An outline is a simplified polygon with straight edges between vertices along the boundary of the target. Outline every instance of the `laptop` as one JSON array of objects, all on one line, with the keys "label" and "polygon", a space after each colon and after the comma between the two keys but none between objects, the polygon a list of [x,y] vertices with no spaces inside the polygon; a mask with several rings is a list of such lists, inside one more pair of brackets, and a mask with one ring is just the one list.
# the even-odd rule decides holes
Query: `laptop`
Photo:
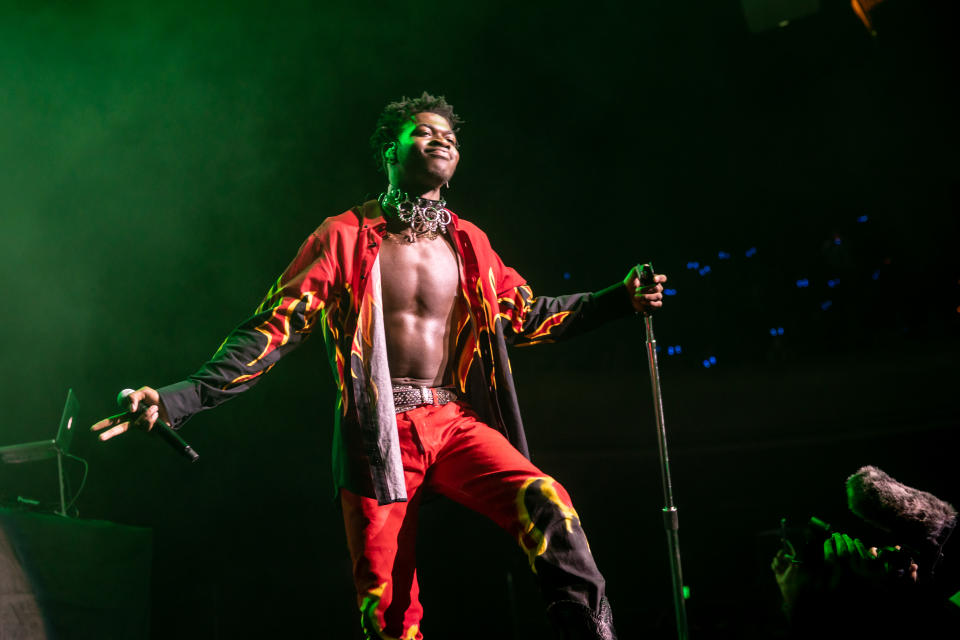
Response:
[{"label": "laptop", "polygon": [[68,453],[78,423],[79,403],[75,394],[69,388],[66,401],[57,433],[55,438],[20,444],[11,445],[0,447],[0,463],[12,464],[42,460]]}]

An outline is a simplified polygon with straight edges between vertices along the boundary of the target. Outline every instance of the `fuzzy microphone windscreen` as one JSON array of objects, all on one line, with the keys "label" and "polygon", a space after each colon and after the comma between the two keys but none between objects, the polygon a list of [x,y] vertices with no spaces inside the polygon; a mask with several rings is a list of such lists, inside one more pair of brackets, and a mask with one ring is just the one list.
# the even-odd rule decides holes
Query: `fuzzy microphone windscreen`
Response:
[{"label": "fuzzy microphone windscreen", "polygon": [[939,499],[930,493],[911,488],[898,482],[881,470],[872,466],[864,466],[847,479],[846,487],[849,508],[855,515],[872,524],[901,536],[903,544],[917,547],[924,551],[931,551],[939,555],[940,549],[957,523],[957,511],[952,505]]}]

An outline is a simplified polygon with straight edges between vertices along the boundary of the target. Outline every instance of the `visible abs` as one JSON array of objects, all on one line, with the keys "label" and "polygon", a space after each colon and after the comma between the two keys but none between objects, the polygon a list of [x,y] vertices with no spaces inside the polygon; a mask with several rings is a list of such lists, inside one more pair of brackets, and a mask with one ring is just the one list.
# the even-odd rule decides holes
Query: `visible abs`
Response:
[{"label": "visible abs", "polygon": [[441,237],[431,241],[423,240],[411,245],[402,245],[388,240],[383,243],[380,254],[385,328],[390,371],[393,381],[430,386],[438,386],[449,382],[447,372],[451,358],[454,318],[459,288],[459,273],[455,254],[446,240]]}]

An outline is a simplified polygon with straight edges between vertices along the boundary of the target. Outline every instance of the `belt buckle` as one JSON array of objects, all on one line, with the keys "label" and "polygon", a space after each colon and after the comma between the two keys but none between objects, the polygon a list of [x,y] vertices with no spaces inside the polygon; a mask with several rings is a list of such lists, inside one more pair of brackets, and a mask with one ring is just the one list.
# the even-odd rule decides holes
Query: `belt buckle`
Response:
[{"label": "belt buckle", "polygon": [[429,388],[424,386],[419,388],[421,395],[422,404],[434,404],[434,395],[433,391]]}]

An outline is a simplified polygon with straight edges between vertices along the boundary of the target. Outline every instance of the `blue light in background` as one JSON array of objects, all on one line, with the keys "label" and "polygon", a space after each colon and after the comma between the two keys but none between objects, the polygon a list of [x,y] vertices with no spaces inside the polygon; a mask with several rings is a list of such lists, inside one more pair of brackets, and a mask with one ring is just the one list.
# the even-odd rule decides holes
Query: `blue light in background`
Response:
[{"label": "blue light in background", "polygon": [[671,356],[675,354],[675,350],[673,346],[668,346],[667,351],[668,355],[672,355]]},{"label": "blue light in background", "polygon": [[694,262],[692,261],[687,263],[686,268],[689,269],[695,269],[699,268],[699,262]]},{"label": "blue light in background", "polygon": [[663,295],[668,296],[675,296],[677,293],[676,289],[664,289],[663,294]]},{"label": "blue light in background", "polygon": [[857,221],[859,223],[864,223],[868,221],[868,216],[865,214],[858,216]]},{"label": "blue light in background", "polygon": [[784,331],[783,327],[778,327],[776,331],[777,333],[777,335],[784,335]]},{"label": "blue light in background", "polygon": [[711,272],[711,267],[708,265],[704,265],[700,270],[699,268],[699,273],[701,276],[706,275],[706,274]]},{"label": "blue light in background", "polygon": [[571,274],[568,272],[564,272],[563,274],[563,278],[566,280],[568,280],[571,278]]},{"label": "blue light in background", "polygon": [[831,279],[827,281],[827,283],[828,287],[832,288],[836,287],[839,284],[840,280],[838,279]]},{"label": "blue light in background", "polygon": [[678,354],[682,353],[682,349],[680,345],[675,345],[674,348],[676,354]]},{"label": "blue light in background", "polygon": [[754,247],[752,247],[747,250],[746,249],[745,256],[748,258],[752,257],[757,254],[757,249]]},{"label": "blue light in background", "polygon": [[831,300],[826,300],[820,305],[821,309],[825,311],[825,310],[829,309],[832,305],[833,304]]},{"label": "blue light in background", "polygon": [[806,277],[801,279],[796,280],[796,286],[799,288],[805,288],[809,286],[809,281]]},{"label": "blue light in background", "polygon": [[776,328],[770,328],[769,330],[769,334],[772,336],[774,336],[778,335],[777,330]]},{"label": "blue light in background", "polygon": [[722,260],[729,259],[731,258],[731,254],[727,252],[723,251],[719,251],[718,254],[718,259]]},{"label": "blue light in background", "polygon": [[714,356],[710,356],[709,359],[708,359],[711,365],[715,365],[717,362],[716,358]]},{"label": "blue light in background", "polygon": [[836,245],[841,245],[842,243],[842,241],[840,237],[839,236],[835,236],[833,242]]},{"label": "blue light in background", "polygon": [[880,275],[880,273],[879,269],[875,271],[874,271],[871,277],[872,277],[873,280],[878,280]]},{"label": "blue light in background", "polygon": [[706,359],[702,361],[703,366],[706,368],[710,368],[711,366],[711,364],[709,360]]}]

